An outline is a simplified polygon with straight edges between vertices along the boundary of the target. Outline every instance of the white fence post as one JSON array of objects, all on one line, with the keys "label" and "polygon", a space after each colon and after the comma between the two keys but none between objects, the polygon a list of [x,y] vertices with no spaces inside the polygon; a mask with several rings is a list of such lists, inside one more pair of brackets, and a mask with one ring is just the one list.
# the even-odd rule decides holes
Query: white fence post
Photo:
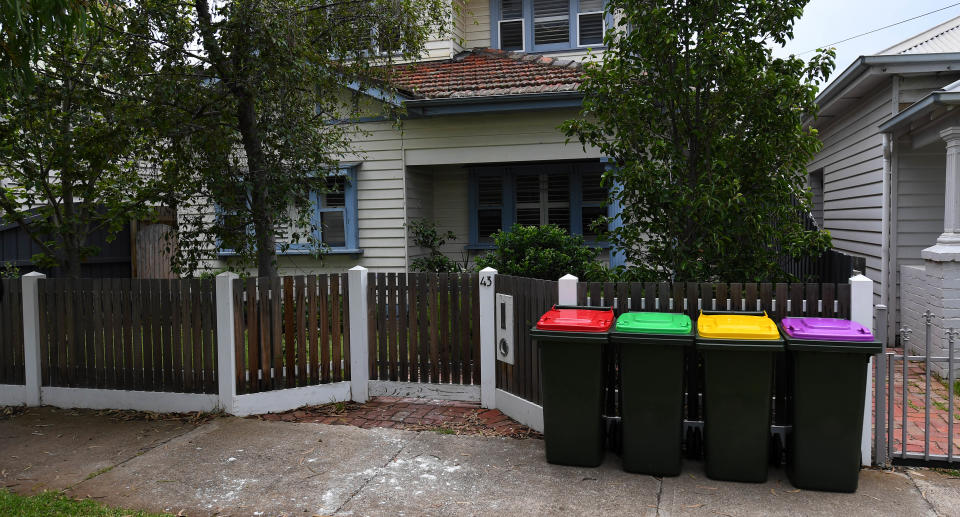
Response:
[{"label": "white fence post", "polygon": [[558,305],[568,305],[573,306],[577,305],[578,299],[577,292],[578,282],[578,278],[571,274],[567,274],[559,279],[558,286]]},{"label": "white fence post", "polygon": [[217,275],[215,284],[216,290],[215,296],[217,325],[218,389],[220,406],[226,413],[234,414],[236,401],[236,358],[235,349],[236,343],[235,328],[235,320],[236,316],[233,297],[234,291],[234,280],[239,278],[237,274],[230,272],[225,272]]},{"label": "white fence post", "polygon": [[25,402],[27,406],[39,406],[41,402],[41,359],[39,317],[39,279],[46,278],[44,274],[37,272],[30,272],[21,277],[22,287],[23,344],[24,348],[25,382]]},{"label": "white fence post", "polygon": [[[870,329],[874,329],[873,316],[874,312],[873,307],[874,296],[873,281],[862,274],[858,274],[850,278],[851,290],[851,298],[850,307],[852,320]],[[861,442],[861,456],[862,464],[869,466],[872,462],[872,448],[871,437],[873,398],[872,379],[873,357],[868,360],[865,389],[863,422]]]},{"label": "white fence post", "polygon": [[495,287],[497,270],[488,266],[479,272],[479,297],[481,376],[481,408],[496,408],[496,321],[495,317],[496,303]]},{"label": "white fence post", "polygon": [[367,317],[368,303],[367,295],[368,275],[368,270],[361,266],[355,266],[348,271],[350,343],[350,368],[351,400],[362,403],[367,401],[369,397],[369,342]]}]

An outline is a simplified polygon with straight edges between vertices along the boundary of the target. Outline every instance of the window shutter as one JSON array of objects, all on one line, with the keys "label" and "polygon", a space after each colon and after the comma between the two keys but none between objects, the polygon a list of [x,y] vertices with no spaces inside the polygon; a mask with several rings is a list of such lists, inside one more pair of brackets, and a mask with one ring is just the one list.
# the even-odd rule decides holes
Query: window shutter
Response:
[{"label": "window shutter", "polygon": [[569,26],[570,4],[569,0],[533,0],[534,14],[534,43],[538,45],[569,43]]},{"label": "window shutter", "polygon": [[503,175],[480,175],[477,179],[477,241],[483,243],[492,242],[491,235],[502,228],[503,196]]}]

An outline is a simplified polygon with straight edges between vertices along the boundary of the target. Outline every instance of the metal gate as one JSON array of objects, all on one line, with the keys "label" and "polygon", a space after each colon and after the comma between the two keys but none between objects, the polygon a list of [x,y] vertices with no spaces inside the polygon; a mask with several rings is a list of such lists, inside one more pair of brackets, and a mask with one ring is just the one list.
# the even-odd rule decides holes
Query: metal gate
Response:
[{"label": "metal gate", "polygon": [[[955,345],[960,332],[952,328],[942,329],[946,344],[946,355],[934,355],[932,348],[934,317],[928,309],[922,316],[924,328],[923,348],[915,355],[911,353],[913,329],[899,328],[900,348],[887,348],[886,306],[877,306],[877,323],[883,348],[875,367],[875,389],[874,425],[875,463],[882,466],[900,465],[942,467],[956,465],[960,460],[960,443],[954,433],[960,429],[956,424],[960,419],[955,407],[955,399],[960,388],[957,384],[955,369],[956,362]],[[939,367],[944,367],[946,374],[936,372]]]}]

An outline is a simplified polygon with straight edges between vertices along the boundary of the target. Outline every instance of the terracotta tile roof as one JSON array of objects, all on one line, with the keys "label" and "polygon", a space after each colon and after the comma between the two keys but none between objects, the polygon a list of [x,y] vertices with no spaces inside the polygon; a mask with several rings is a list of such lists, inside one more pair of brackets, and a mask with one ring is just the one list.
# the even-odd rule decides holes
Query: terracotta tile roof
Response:
[{"label": "terracotta tile roof", "polygon": [[575,91],[581,82],[581,64],[575,61],[557,59],[541,55],[508,52],[492,49],[476,49],[463,52],[448,60],[394,66],[391,80],[394,85],[418,98],[456,98]]}]

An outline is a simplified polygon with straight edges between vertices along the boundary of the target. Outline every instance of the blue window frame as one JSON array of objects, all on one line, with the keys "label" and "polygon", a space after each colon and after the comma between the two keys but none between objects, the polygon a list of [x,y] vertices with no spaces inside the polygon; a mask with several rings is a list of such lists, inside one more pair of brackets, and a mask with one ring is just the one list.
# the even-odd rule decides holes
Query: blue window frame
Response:
[{"label": "blue window frame", "polygon": [[489,249],[493,247],[491,234],[503,228],[510,228],[513,224],[536,225],[551,223],[567,229],[570,233],[583,235],[586,241],[601,246],[607,245],[599,241],[597,233],[591,223],[598,218],[609,215],[609,208],[606,203],[607,191],[599,184],[606,165],[597,161],[472,167],[469,172],[469,249]]},{"label": "blue window frame", "polygon": [[541,52],[560,51],[590,47],[601,48],[603,35],[606,29],[613,26],[613,17],[604,12],[605,0],[490,0],[491,47],[507,50],[526,52]]},{"label": "blue window frame", "polygon": [[[311,192],[310,199],[314,210],[310,218],[310,230],[313,238],[316,242],[325,244],[330,254],[357,254],[363,251],[359,248],[358,229],[357,164],[342,166],[327,176],[327,192]],[[302,255],[311,254],[316,251],[313,244],[305,242],[284,243],[281,235],[278,239],[277,255]],[[236,255],[235,250],[220,247],[219,254],[223,256]],[[218,208],[218,216],[223,217],[226,215]],[[284,228],[280,231],[288,233]]]}]

